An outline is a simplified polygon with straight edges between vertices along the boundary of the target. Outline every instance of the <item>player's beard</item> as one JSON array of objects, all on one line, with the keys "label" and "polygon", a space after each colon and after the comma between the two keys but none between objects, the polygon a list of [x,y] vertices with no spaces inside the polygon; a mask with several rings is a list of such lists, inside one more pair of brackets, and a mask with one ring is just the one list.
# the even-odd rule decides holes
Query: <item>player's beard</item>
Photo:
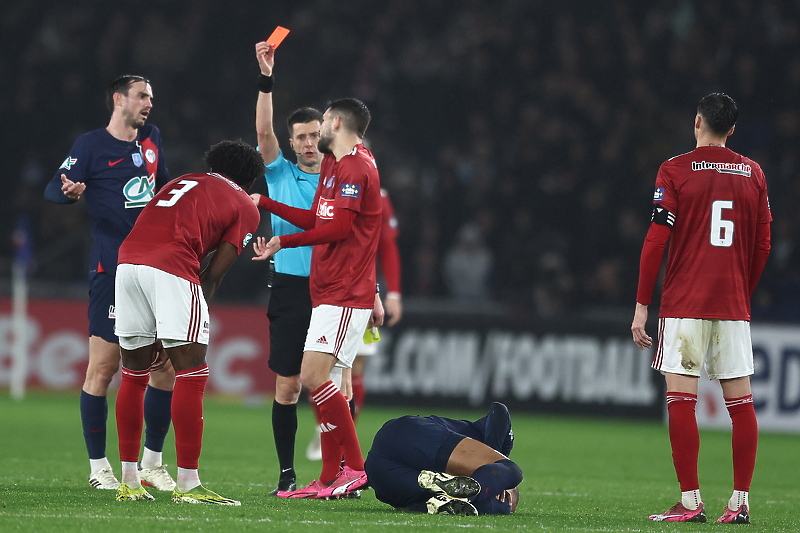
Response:
[{"label": "player's beard", "polygon": [[125,121],[129,127],[136,129],[140,129],[145,125],[147,118],[140,115],[135,115],[129,112],[125,115]]},{"label": "player's beard", "polygon": [[320,138],[318,145],[318,149],[321,153],[326,154],[332,154],[332,150],[333,138],[332,136],[327,136],[323,133]]}]

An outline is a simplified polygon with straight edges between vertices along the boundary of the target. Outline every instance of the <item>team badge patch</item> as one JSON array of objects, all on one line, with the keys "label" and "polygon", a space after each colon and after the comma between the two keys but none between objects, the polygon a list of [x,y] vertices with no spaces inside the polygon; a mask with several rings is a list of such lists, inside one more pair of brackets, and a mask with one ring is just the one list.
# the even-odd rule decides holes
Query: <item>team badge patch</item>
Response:
[{"label": "team badge patch", "polygon": [[59,169],[63,169],[70,170],[72,166],[73,165],[77,163],[77,158],[73,158],[68,156],[59,168]]},{"label": "team badge patch", "polygon": [[148,148],[145,152],[145,158],[148,162],[152,164],[156,161],[156,156],[154,150]]},{"label": "team badge patch", "polygon": [[657,187],[654,192],[653,201],[656,202],[660,202],[663,200],[664,194],[664,188],[662,187]]},{"label": "team badge patch", "polygon": [[243,247],[246,247],[247,245],[251,240],[253,236],[252,233],[247,233],[244,238],[243,241]]},{"label": "team badge patch", "polygon": [[133,153],[135,154],[132,154],[132,160],[134,164],[138,167],[142,167],[143,161],[141,154],[137,153]]},{"label": "team badge patch", "polygon": [[349,198],[358,198],[360,194],[360,186],[353,184],[343,184],[341,188],[341,196]]}]

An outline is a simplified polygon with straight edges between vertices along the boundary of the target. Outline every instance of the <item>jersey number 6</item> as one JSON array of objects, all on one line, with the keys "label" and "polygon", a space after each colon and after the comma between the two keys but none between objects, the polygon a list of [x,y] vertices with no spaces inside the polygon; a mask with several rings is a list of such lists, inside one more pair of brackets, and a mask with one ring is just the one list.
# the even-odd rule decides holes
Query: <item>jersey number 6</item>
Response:
[{"label": "jersey number 6", "polygon": [[729,247],[733,244],[734,232],[734,223],[733,221],[722,218],[722,212],[726,209],[733,209],[733,201],[725,200],[717,200],[712,203],[711,221],[710,242],[712,246],[723,247]]},{"label": "jersey number 6", "polygon": [[183,187],[170,190],[168,194],[174,195],[168,200],[160,200],[155,204],[160,207],[169,207],[174,206],[183,195],[198,184],[198,181],[188,180],[182,180],[177,183],[183,185]]}]

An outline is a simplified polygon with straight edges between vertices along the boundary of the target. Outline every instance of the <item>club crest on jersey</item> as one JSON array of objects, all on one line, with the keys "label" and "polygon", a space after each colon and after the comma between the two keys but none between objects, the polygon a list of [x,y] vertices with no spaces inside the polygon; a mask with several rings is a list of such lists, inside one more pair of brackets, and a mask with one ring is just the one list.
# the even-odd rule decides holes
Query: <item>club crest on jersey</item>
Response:
[{"label": "club crest on jersey", "polygon": [[146,149],[144,156],[148,163],[154,163],[156,160],[156,156],[154,150],[150,149]]},{"label": "club crest on jersey", "polygon": [[335,178],[335,174],[324,181],[324,186],[325,188],[329,188],[333,185]]},{"label": "club crest on jersey", "polygon": [[63,169],[70,170],[72,166],[73,165],[77,163],[77,158],[73,158],[68,156],[59,168],[59,169]]},{"label": "club crest on jersey", "polygon": [[319,218],[326,219],[332,219],[334,210],[334,204],[333,200],[327,199],[320,196],[316,214]]},{"label": "club crest on jersey", "polygon": [[133,153],[135,154],[132,154],[132,160],[135,165],[135,166],[140,167],[143,165],[143,160],[141,154],[137,153]]},{"label": "club crest on jersey", "polygon": [[653,201],[655,202],[659,202],[663,201],[664,193],[664,188],[662,187],[657,187],[654,192]]},{"label": "club crest on jersey", "polygon": [[155,194],[155,179],[149,179],[147,175],[130,179],[123,188],[123,193],[126,199],[125,208],[135,208],[144,207]]},{"label": "club crest on jersey", "polygon": [[362,189],[358,185],[352,184],[343,184],[341,188],[341,196],[349,198],[358,198]]},{"label": "club crest on jersey", "polygon": [[247,245],[251,240],[253,236],[252,233],[247,233],[244,238],[243,241],[243,247],[247,246]]}]

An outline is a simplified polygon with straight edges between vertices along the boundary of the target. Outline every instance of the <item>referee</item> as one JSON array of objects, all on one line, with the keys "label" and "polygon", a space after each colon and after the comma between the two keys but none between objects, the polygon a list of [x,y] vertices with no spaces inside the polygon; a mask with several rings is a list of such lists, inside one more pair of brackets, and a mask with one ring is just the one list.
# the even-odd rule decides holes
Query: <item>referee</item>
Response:
[{"label": "referee", "polygon": [[[277,374],[275,397],[272,410],[272,427],[279,464],[281,469],[278,485],[270,494],[296,490],[296,477],[294,467],[294,456],[297,425],[297,404],[301,390],[299,377],[305,342],[311,315],[311,303],[309,289],[311,246],[284,249],[274,257],[274,271],[271,276],[271,291],[267,314],[269,320],[270,342],[269,368]],[[259,150],[265,164],[265,176],[269,197],[276,201],[302,209],[309,209],[317,187],[322,157],[318,147],[322,115],[318,110],[306,106],[295,111],[287,119],[290,146],[296,155],[297,163],[292,163],[284,157],[273,127],[272,76],[275,50],[268,43],[261,41],[254,46],[261,73],[258,80],[259,92],[256,107],[256,127]],[[278,236],[301,232],[301,229],[272,214],[271,223],[273,235]],[[260,195],[251,195],[257,206]]]}]

